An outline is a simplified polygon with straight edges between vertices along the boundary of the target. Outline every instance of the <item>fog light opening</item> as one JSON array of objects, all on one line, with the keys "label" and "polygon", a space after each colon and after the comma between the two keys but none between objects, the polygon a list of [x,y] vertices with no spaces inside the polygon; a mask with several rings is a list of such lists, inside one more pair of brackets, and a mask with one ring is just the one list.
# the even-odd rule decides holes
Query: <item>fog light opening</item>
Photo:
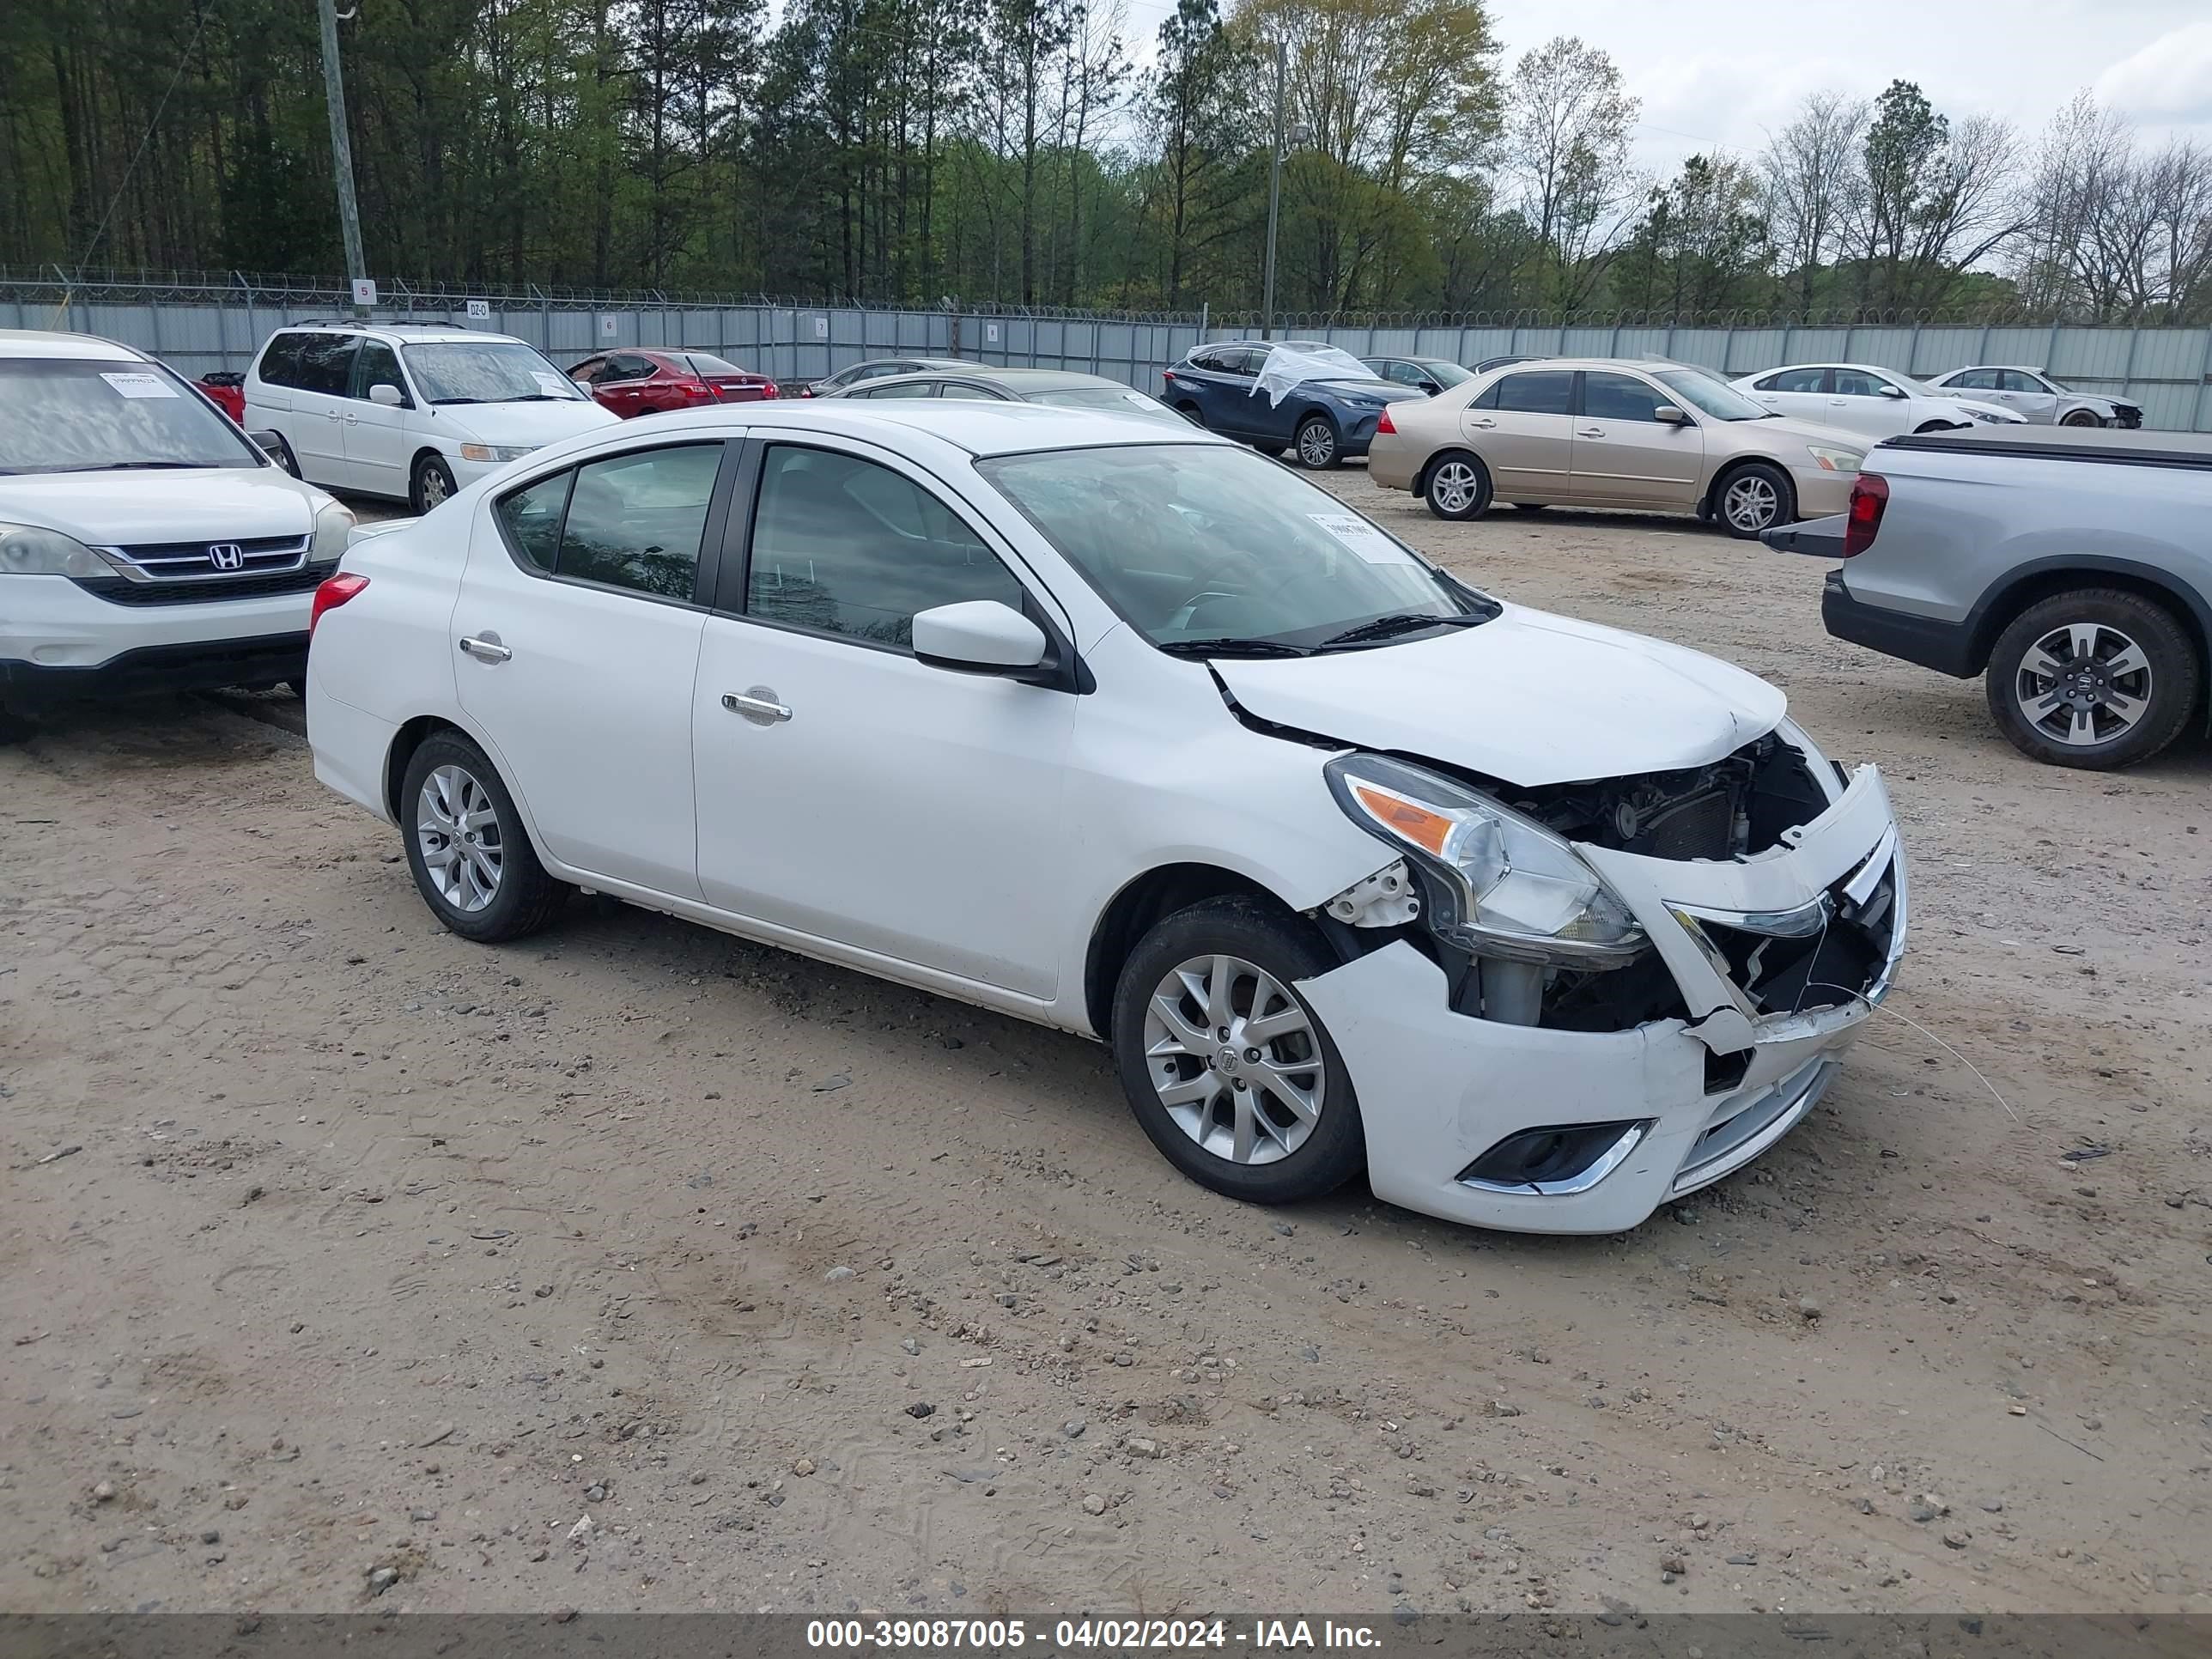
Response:
[{"label": "fog light opening", "polygon": [[1651,1120],[1540,1127],[1519,1132],[1496,1143],[1456,1176],[1458,1183],[1482,1190],[1557,1195],[1588,1191],[1624,1162],[1651,1127]]}]

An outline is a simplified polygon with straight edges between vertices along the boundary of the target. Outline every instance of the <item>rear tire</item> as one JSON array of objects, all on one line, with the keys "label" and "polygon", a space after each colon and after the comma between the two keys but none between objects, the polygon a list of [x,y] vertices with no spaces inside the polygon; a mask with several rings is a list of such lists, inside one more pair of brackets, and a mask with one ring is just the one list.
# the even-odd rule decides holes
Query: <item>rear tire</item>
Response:
[{"label": "rear tire", "polygon": [[1192,423],[1203,428],[1204,425],[1199,406],[1194,402],[1186,401],[1174,405],[1176,410]]},{"label": "rear tire", "polygon": [[1332,470],[1342,461],[1341,440],[1334,419],[1319,413],[1310,415],[1300,422],[1294,434],[1294,446],[1300,465],[1309,470]]},{"label": "rear tire", "polygon": [[1767,528],[1795,522],[1797,515],[1794,486],[1787,473],[1771,462],[1754,461],[1735,467],[1717,483],[1713,491],[1717,520],[1729,535],[1737,539],[1755,540]]},{"label": "rear tire", "polygon": [[412,471],[410,496],[410,507],[417,517],[428,513],[455,494],[457,486],[448,465],[441,458],[434,454],[418,457]]},{"label": "rear tire", "polygon": [[2152,599],[2126,590],[2085,589],[2051,596],[2026,607],[1997,637],[1984,675],[1986,699],[1996,726],[2021,752],[2043,763],[2087,769],[2111,769],[2145,761],[2171,744],[2184,732],[2203,695],[2203,665],[2192,637],[2174,614]]},{"label": "rear tire", "polygon": [[1251,446],[1257,453],[1272,459],[1280,459],[1286,452],[1283,446],[1260,441],[1253,441]]},{"label": "rear tire", "polygon": [[478,745],[459,732],[445,731],[426,739],[410,757],[399,795],[398,810],[408,864],[422,899],[446,927],[464,938],[487,944],[514,940],[541,930],[555,918],[572,890],[546,873],[533,848],[511,794]]},{"label": "rear tire", "polygon": [[36,729],[29,720],[4,703],[0,703],[0,746],[5,746],[27,740],[35,734]]},{"label": "rear tire", "polygon": [[[1198,1184],[1243,1202],[1281,1204],[1326,1194],[1360,1171],[1364,1164],[1364,1130],[1348,1072],[1318,1018],[1300,999],[1294,985],[1339,965],[1314,927],[1249,897],[1212,899],[1164,918],[1143,938],[1121,969],[1110,1031],[1117,1070],[1139,1124],[1167,1160]],[[1245,1042],[1243,1026],[1261,1018],[1288,1030]],[[1212,963],[1226,964],[1216,993]]]},{"label": "rear tire", "polygon": [[1431,459],[1423,478],[1420,490],[1433,516],[1448,521],[1462,522],[1480,517],[1487,508],[1492,500],[1492,481],[1485,464],[1477,457],[1464,451],[1449,451]]}]

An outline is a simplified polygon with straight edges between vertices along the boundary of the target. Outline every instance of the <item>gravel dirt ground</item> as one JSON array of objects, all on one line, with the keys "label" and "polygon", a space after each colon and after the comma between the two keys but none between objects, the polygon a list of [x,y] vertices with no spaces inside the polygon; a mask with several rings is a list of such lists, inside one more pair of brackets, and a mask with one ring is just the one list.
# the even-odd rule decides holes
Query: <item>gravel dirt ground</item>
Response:
[{"label": "gravel dirt ground", "polygon": [[1243,1209],[1184,1182],[1149,1149],[1094,1045],[599,901],[526,945],[486,951],[441,933],[410,890],[394,836],[315,785],[291,707],[187,701],[88,714],[0,757],[0,1601],[6,1609],[749,1609],[963,1613],[1765,1609],[2212,1609],[2211,838],[2202,743],[2121,777],[2036,768],[1994,734],[1976,684],[1952,682],[1826,640],[1816,616],[1821,568],[1671,520],[1550,512],[1446,526],[1347,470],[1333,487],[1457,569],[1512,597],[1686,641],[1769,676],[1833,755],[1881,762],[1911,834],[1916,935],[1899,991],[1821,1110],[1754,1169],[1614,1240],[1514,1239],[1422,1219],[1352,1191],[1284,1213]]}]

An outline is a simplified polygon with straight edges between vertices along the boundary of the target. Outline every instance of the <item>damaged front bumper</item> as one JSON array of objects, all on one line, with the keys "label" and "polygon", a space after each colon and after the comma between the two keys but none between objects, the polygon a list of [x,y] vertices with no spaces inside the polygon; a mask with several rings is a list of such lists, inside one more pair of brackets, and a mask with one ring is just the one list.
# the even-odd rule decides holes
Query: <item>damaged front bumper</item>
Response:
[{"label": "damaged front bumper", "polygon": [[[1889,987],[1905,939],[1906,872],[1893,812],[1878,771],[1865,766],[1819,817],[1765,853],[1735,860],[1674,860],[1578,845],[1577,850],[1635,914],[1681,992],[1686,1014],[1612,1032],[1545,1029],[1455,1012],[1444,969],[1403,938],[1298,986],[1332,1036],[1361,1101],[1370,1183],[1376,1196],[1413,1210],[1474,1224],[1525,1231],[1603,1234],[1636,1227],[1661,1204],[1718,1180],[1760,1156],[1810,1111],[1835,1077],[1840,1055]],[[1502,1181],[1475,1173],[1477,1164],[1516,1138],[1565,1128],[1570,1165],[1555,1178]]]}]

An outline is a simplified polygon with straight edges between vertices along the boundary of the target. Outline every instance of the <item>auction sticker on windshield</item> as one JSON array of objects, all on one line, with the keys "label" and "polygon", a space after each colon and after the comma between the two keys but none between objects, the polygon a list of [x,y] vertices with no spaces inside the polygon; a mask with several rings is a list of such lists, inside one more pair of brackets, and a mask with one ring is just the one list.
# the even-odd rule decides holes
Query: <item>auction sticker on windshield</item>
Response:
[{"label": "auction sticker on windshield", "polygon": [[175,388],[159,374],[148,372],[114,372],[101,374],[100,378],[106,382],[122,397],[133,399],[173,398],[178,395]]},{"label": "auction sticker on windshield", "polygon": [[1373,564],[1417,564],[1413,556],[1367,521],[1352,514],[1317,513],[1306,515],[1365,562]]},{"label": "auction sticker on windshield", "polygon": [[566,395],[566,389],[561,376],[543,372],[532,371],[532,377],[542,392],[550,397],[562,397]]}]

